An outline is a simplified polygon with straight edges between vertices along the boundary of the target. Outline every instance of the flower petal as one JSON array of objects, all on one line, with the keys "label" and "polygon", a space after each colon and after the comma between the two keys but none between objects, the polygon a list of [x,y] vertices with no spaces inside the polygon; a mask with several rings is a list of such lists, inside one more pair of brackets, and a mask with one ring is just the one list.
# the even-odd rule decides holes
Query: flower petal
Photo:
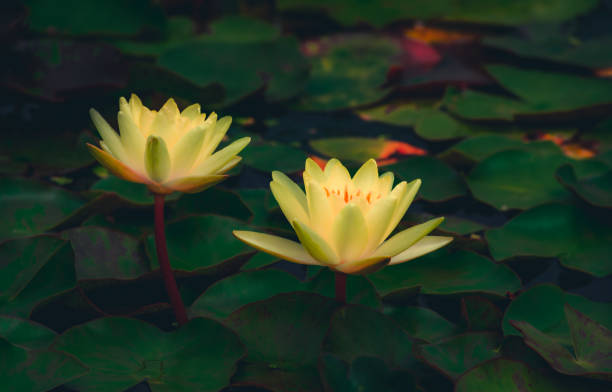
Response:
[{"label": "flower petal", "polygon": [[[320,167],[313,159],[309,158],[306,159],[305,168],[305,173],[303,174],[307,174],[313,180],[317,182],[321,183],[325,181],[325,177],[323,173],[323,171]],[[305,182],[306,184],[306,180],[305,178]]]},{"label": "flower petal", "polygon": [[374,252],[374,256],[381,256],[392,257],[397,255],[407,249],[433,230],[440,224],[441,224],[444,219],[443,217],[439,217],[430,220],[426,222],[409,228],[395,235],[386,241]]},{"label": "flower petal", "polygon": [[370,159],[362,165],[358,170],[353,177],[353,182],[355,186],[359,189],[361,189],[363,193],[367,193],[372,190],[372,188],[378,185],[379,178],[378,177],[378,168],[375,159]]},{"label": "flower petal", "polygon": [[223,174],[235,167],[242,159],[242,157],[238,156],[234,156],[231,160],[218,170],[217,169],[217,174]]},{"label": "flower petal", "polygon": [[216,121],[216,114],[213,118],[212,113],[208,120],[212,118],[210,127],[214,127],[207,133],[207,137],[205,140],[204,145],[200,154],[203,156],[207,156],[211,154],[216,149],[223,139],[229,128],[231,124],[232,120],[232,116],[226,116]]},{"label": "flower petal", "polygon": [[307,205],[306,196],[299,186],[292,181],[287,176],[280,172],[274,171],[272,174],[273,180],[270,184],[270,188],[284,215],[290,223],[296,220],[303,222],[310,222]]},{"label": "flower petal", "polygon": [[225,179],[229,176],[223,175],[209,175],[211,176],[195,177],[185,177],[164,183],[163,186],[170,189],[174,191],[178,191],[186,193],[194,193],[199,192],[207,188],[217,184]]},{"label": "flower petal", "polygon": [[[389,224],[384,237],[386,238],[397,226],[411,204],[415,197],[419,189],[421,184],[421,180],[417,179],[405,185],[406,189],[398,199],[398,203]],[[392,195],[395,191],[395,188],[391,193]]]},{"label": "flower petal", "polygon": [[105,145],[115,158],[123,162],[125,158],[125,152],[123,147],[119,135],[115,131],[108,123],[100,114],[99,112],[92,108],[91,108],[89,112],[91,119],[103,140]]},{"label": "flower petal", "polygon": [[181,116],[187,117],[188,118],[192,120],[198,119],[200,117],[201,113],[201,108],[200,104],[196,103],[193,104],[187,107],[181,112]]},{"label": "flower petal", "polygon": [[446,245],[452,241],[454,237],[436,236],[426,236],[404,251],[391,258],[390,265],[397,264],[408,261],[434,251]]},{"label": "flower petal", "polygon": [[378,184],[378,189],[379,195],[380,193],[382,197],[385,197],[391,192],[394,180],[394,174],[391,172],[385,172],[379,177]]},{"label": "flower petal", "polygon": [[166,102],[155,116],[155,117],[151,126],[154,134],[160,136],[169,136],[171,133],[178,118],[179,118],[180,114],[179,110],[173,98],[169,98]]},{"label": "flower petal", "polygon": [[338,256],[329,244],[319,235],[307,226],[299,221],[296,220],[291,223],[301,243],[311,256],[320,262],[326,265],[337,265],[339,262]]},{"label": "flower petal", "polygon": [[388,264],[390,259],[386,257],[369,257],[364,259],[352,262],[348,262],[340,264],[334,267],[335,270],[346,273],[350,274],[354,274],[358,273],[360,274],[373,272],[383,267]]},{"label": "flower petal", "polygon": [[181,176],[182,174],[187,173],[191,170],[201,151],[205,135],[206,128],[202,127],[195,127],[180,138],[173,148],[171,160],[172,160],[172,167],[173,175]]},{"label": "flower petal", "polygon": [[131,114],[134,120],[137,125],[140,125],[140,118],[142,111],[143,106],[141,101],[140,99],[136,94],[132,93],[130,97],[129,103]]},{"label": "flower petal", "polygon": [[257,232],[235,230],[233,233],[238,239],[259,250],[265,252],[282,259],[301,264],[312,265],[322,265],[308,253],[303,246],[296,242],[276,236]]},{"label": "flower petal", "polygon": [[145,153],[145,168],[149,177],[156,182],[163,182],[169,174],[171,169],[171,163],[169,154],[164,140],[160,137],[151,135],[147,138]]},{"label": "flower petal", "polygon": [[337,215],[333,224],[332,233],[333,243],[342,263],[354,261],[360,257],[367,245],[368,241],[368,227],[360,208],[351,202],[345,206]]},{"label": "flower petal", "polygon": [[368,250],[373,250],[377,248],[385,238],[386,230],[389,225],[390,220],[397,205],[397,198],[393,197],[387,197],[380,200],[374,204],[367,214],[366,219],[368,226],[368,244],[366,248],[366,254]]},{"label": "flower petal", "polygon": [[[121,141],[127,156],[131,163],[142,170],[144,161],[145,139],[142,133],[133,120],[132,116],[126,112],[119,110],[117,118],[121,136]],[[127,101],[125,105],[127,107]]]},{"label": "flower petal", "polygon": [[87,143],[87,147],[96,160],[106,168],[113,174],[118,177],[125,180],[140,183],[148,183],[148,179],[133,170],[107,152],[102,150],[97,147]]},{"label": "flower petal", "polygon": [[237,140],[217,152],[206,159],[193,169],[192,174],[198,176],[211,175],[217,173],[217,171],[223,167],[243,149],[250,143],[251,139],[250,137],[244,137]]},{"label": "flower petal", "polygon": [[310,181],[306,186],[306,192],[307,210],[310,220],[310,226],[316,231],[325,237],[327,237],[332,221],[333,215],[329,201],[321,185],[314,181]]},{"label": "flower petal", "polygon": [[328,183],[344,188],[344,185],[349,182],[350,178],[350,174],[346,168],[337,158],[333,158],[328,161],[325,168],[324,174]]}]

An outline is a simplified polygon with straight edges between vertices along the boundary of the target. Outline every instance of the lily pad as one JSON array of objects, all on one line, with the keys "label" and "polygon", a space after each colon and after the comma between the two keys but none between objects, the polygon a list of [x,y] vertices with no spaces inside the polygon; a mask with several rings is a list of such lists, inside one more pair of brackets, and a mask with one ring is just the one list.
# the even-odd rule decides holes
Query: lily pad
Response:
[{"label": "lily pad", "polygon": [[575,391],[578,383],[569,383],[564,379],[538,371],[531,369],[521,362],[501,358],[486,363],[464,374],[456,383],[456,392],[469,392],[481,390],[489,390],[501,392],[513,392],[517,391],[526,392],[568,392]]},{"label": "lily pad", "polygon": [[426,200],[439,202],[465,195],[468,190],[463,180],[455,170],[441,161],[429,156],[423,156],[421,157],[413,157],[385,167],[385,171],[391,171],[402,179],[407,181],[411,181],[417,178],[422,179],[422,185],[417,195]]},{"label": "lily pad", "polygon": [[442,295],[471,292],[481,292],[505,297],[506,292],[513,292],[519,289],[521,285],[519,279],[512,270],[501,264],[497,264],[478,254],[466,251],[460,251],[452,253],[448,249],[443,249],[424,256],[412,261],[394,266],[389,266],[368,276],[380,295],[384,297],[404,291],[420,288],[421,293]]},{"label": "lily pad", "polygon": [[363,35],[355,35],[328,39],[316,44],[322,47],[329,47],[325,52],[315,54],[311,59],[311,73],[302,97],[297,105],[300,110],[334,110],[355,107],[375,102],[388,94],[389,89],[383,87],[389,67],[393,64],[393,57],[399,53],[399,47],[392,41],[383,37],[379,37]]},{"label": "lily pad", "polygon": [[307,157],[305,152],[297,148],[287,145],[269,143],[267,144],[256,144],[248,147],[242,154],[245,164],[265,172],[270,172],[276,170],[290,173],[300,171],[304,169],[304,163]]},{"label": "lily pad", "polygon": [[[407,369],[416,363],[412,353],[413,341],[403,329],[392,319],[372,309],[356,305],[349,305],[338,310],[333,317],[324,344],[324,352],[333,354],[346,362],[352,362],[358,358],[363,356],[379,358],[392,368]],[[371,331],[378,331],[373,335]],[[384,335],[384,339],[379,338]]]},{"label": "lily pad", "polygon": [[462,374],[480,364],[491,359],[499,357],[501,354],[499,350],[500,341],[496,333],[488,332],[479,332],[475,333],[467,333],[451,337],[442,341],[431,344],[419,346],[417,350],[418,354],[426,363],[439,370],[448,377],[454,380],[458,379]]},{"label": "lily pad", "polygon": [[30,7],[29,24],[32,29],[40,31],[51,31],[63,34],[82,35],[94,34],[99,35],[134,35],[146,29],[150,30],[165,24],[162,9],[149,0],[136,0],[127,4],[119,0],[110,0],[101,5],[97,0],[85,0],[81,1],[67,0],[54,1],[50,0],[27,0],[26,4]]},{"label": "lily pad", "polygon": [[30,351],[13,345],[0,337],[0,377],[3,383],[3,388],[9,391],[21,391],[44,392],[58,387],[87,373],[88,369],[75,359],[65,354],[49,350]]},{"label": "lily pad", "polygon": [[470,296],[462,298],[462,314],[467,324],[467,327],[472,331],[498,330],[501,324],[502,318],[502,312],[498,307],[486,298],[478,296]]},{"label": "lily pad", "polygon": [[[173,269],[188,272],[210,273],[216,271],[223,264],[232,260],[241,261],[246,261],[246,254],[253,252],[251,248],[235,238],[232,234],[233,230],[247,228],[244,223],[227,217],[210,215],[206,216],[194,216],[166,224],[166,233],[169,258]],[[156,269],[159,265],[157,260],[154,235],[147,236],[146,248],[151,260],[151,268]]]},{"label": "lily pad", "polygon": [[87,375],[69,384],[71,388],[90,391],[120,392],[146,380],[152,392],[205,391],[217,391],[227,385],[238,360],[243,356],[244,350],[239,340],[232,332],[215,321],[201,318],[195,318],[175,332],[164,332],[150,324],[134,319],[112,317],[98,319],[72,328],[61,335],[54,344],[55,348],[72,355],[91,369]]},{"label": "lily pad", "polygon": [[123,233],[93,226],[73,228],[63,233],[64,237],[69,239],[75,254],[75,267],[77,280],[94,279],[133,279],[150,271],[149,264],[140,248],[140,242],[135,238]]},{"label": "lily pad", "polygon": [[557,257],[564,266],[586,272],[599,277],[603,277],[612,273],[612,266],[609,262],[609,245],[612,240],[612,233],[607,215],[600,210],[592,210],[583,206],[554,203],[536,207],[518,215],[501,228],[487,231],[486,236],[491,253],[497,261],[519,256]]},{"label": "lily pad", "polygon": [[175,203],[175,214],[181,217],[185,217],[189,215],[199,215],[214,214],[231,217],[243,221],[247,221],[254,215],[236,193],[216,186],[217,187],[210,188],[203,192],[192,194],[187,194],[181,195],[180,199]]},{"label": "lily pad", "polygon": [[494,154],[501,151],[515,148],[522,149],[525,143],[519,139],[506,137],[501,135],[482,135],[463,140],[444,152],[441,157],[444,158],[450,157],[454,154],[458,154],[465,160],[471,163],[477,163]]},{"label": "lily pad", "polygon": [[46,185],[33,181],[20,178],[0,178],[0,214],[3,218],[0,224],[0,240],[28,236],[42,233],[54,227],[68,217],[84,204],[78,197],[63,189]]},{"label": "lily pad", "polygon": [[434,311],[428,308],[411,306],[390,306],[383,309],[384,314],[394,319],[406,332],[410,336],[424,341],[430,343],[437,341],[450,336],[457,330],[457,326],[451,322],[444,318]]},{"label": "lily pad", "polygon": [[599,207],[612,208],[612,170],[602,163],[602,172],[595,172],[588,175],[578,176],[574,168],[571,164],[564,165],[557,170],[556,175],[561,183],[576,194],[581,198],[591,204]]},{"label": "lily pad", "polygon": [[528,149],[514,149],[502,151],[490,156],[479,163],[469,174],[466,179],[470,189],[476,198],[499,209],[504,210],[513,208],[522,209],[530,208],[547,202],[567,200],[569,194],[555,178],[555,172],[557,168],[568,160],[557,146],[550,142],[532,143]]},{"label": "lily pad", "polygon": [[505,96],[490,94],[472,90],[466,90],[460,91],[456,89],[449,88],[446,93],[443,102],[444,106],[452,113],[462,118],[472,120],[501,120],[512,121],[517,114],[522,114],[529,113],[535,110],[529,103],[509,97]]},{"label": "lily pad", "polygon": [[0,316],[0,336],[7,341],[16,346],[29,349],[42,349],[48,347],[56,336],[56,333],[50,329],[40,324],[27,320],[14,317],[4,316]]},{"label": "lily pad", "polygon": [[572,338],[564,310],[564,304],[568,304],[582,313],[587,317],[601,324],[607,328],[612,328],[612,305],[605,303],[594,302],[582,296],[563,292],[559,287],[549,284],[542,284],[534,287],[526,291],[511,302],[505,313],[503,321],[503,331],[505,335],[520,335],[519,331],[512,326],[509,321],[527,323],[561,344],[571,346]]},{"label": "lily pad", "polygon": [[590,319],[570,306],[565,305],[565,313],[572,337],[573,353],[551,337],[526,322],[519,321],[511,322],[515,328],[519,329],[524,336],[526,344],[536,351],[556,370],[562,373],[572,375],[584,375],[612,379],[612,364],[609,358],[612,347],[612,331]]},{"label": "lily pad", "polygon": [[[370,281],[363,276],[357,275],[347,275],[346,290],[347,303],[364,305],[375,309],[380,307],[381,303],[377,293]],[[315,276],[307,282],[306,286],[307,290],[335,299],[335,273],[328,268],[324,268]]]}]

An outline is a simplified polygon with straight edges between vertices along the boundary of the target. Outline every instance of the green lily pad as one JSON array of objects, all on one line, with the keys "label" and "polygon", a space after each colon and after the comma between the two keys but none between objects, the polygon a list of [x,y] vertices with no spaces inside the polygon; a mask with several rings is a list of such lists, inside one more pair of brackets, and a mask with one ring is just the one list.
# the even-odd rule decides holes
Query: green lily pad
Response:
[{"label": "green lily pad", "polygon": [[214,83],[220,83],[225,89],[224,105],[234,102],[266,86],[266,97],[273,101],[287,99],[293,97],[303,88],[307,75],[306,63],[299,51],[297,40],[291,37],[281,37],[273,41],[245,42],[227,42],[211,40],[200,40],[177,45],[162,53],[157,60],[159,66],[184,78],[199,87],[206,87]]},{"label": "green lily pad", "polygon": [[3,387],[8,391],[21,391],[44,392],[58,387],[87,373],[88,369],[75,359],[65,354],[49,350],[42,350],[32,351],[15,346],[0,337],[0,377],[3,383]]},{"label": "green lily pad", "polygon": [[67,0],[54,1],[50,0],[27,0],[26,4],[30,7],[29,24],[32,29],[43,32],[52,31],[62,34],[81,35],[134,35],[144,30],[154,29],[164,25],[164,18],[162,9],[149,0],[136,0],[126,4],[120,0],[110,0],[103,3],[93,0],[85,0],[81,1]]},{"label": "green lily pad", "polygon": [[99,227],[90,226],[75,228],[64,232],[64,238],[69,239],[75,254],[75,272],[78,280],[95,279],[133,279],[150,271],[149,264],[140,248],[140,242],[135,238],[123,233]]},{"label": "green lily pad", "polygon": [[84,204],[78,197],[63,189],[45,185],[33,181],[20,178],[1,178],[0,183],[0,214],[3,218],[0,227],[0,240],[28,236],[42,233],[54,227]]},{"label": "green lily pad", "polygon": [[422,185],[417,196],[429,201],[444,201],[456,197],[462,196],[466,194],[467,188],[463,180],[457,172],[449,166],[439,160],[429,156],[420,156],[407,159],[385,167],[385,171],[390,171],[399,176],[402,180],[411,181],[419,177],[422,181]]},{"label": "green lily pad", "polygon": [[468,330],[475,331],[498,330],[501,324],[502,318],[502,312],[498,307],[486,298],[478,296],[470,296],[462,298],[462,314],[467,324]]},{"label": "green lily pad", "polygon": [[[333,317],[323,347],[324,352],[333,354],[346,362],[352,362],[358,358],[363,356],[379,358],[392,368],[407,369],[416,363],[412,351],[413,341],[403,329],[392,319],[372,309],[356,305],[349,305],[338,310]],[[376,334],[371,333],[376,330]]]},{"label": "green lily pad", "polygon": [[592,106],[612,103],[612,80],[594,78],[544,71],[526,70],[503,65],[491,65],[485,69],[506,89],[530,104],[533,112],[544,113],[562,112],[575,110]]},{"label": "green lily pad", "polygon": [[305,285],[292,275],[286,272],[274,269],[248,271],[233,275],[217,282],[211,286],[191,305],[190,312],[195,315],[210,317],[217,319],[225,319],[232,313],[242,307],[254,302],[267,299],[279,294],[303,290]]},{"label": "green lily pad", "polygon": [[556,377],[543,372],[534,370],[519,362],[507,359],[500,358],[486,363],[466,373],[457,381],[455,391],[458,392],[469,392],[483,390],[489,390],[499,392],[569,392],[576,391],[579,382],[569,383],[565,379]]},{"label": "green lily pad", "polygon": [[330,354],[324,354],[321,359],[321,375],[328,390],[334,392],[373,392],[383,390],[387,392],[410,392],[418,390],[414,384],[414,378],[409,372],[390,369],[384,361],[378,358],[370,357],[360,357],[354,360],[350,365]]},{"label": "green lily pad", "polygon": [[272,25],[261,20],[248,17],[241,15],[229,15],[214,21],[210,25],[211,35],[205,38],[221,42],[252,42],[271,41],[280,37],[280,30],[278,26]]},{"label": "green lily pad", "polygon": [[154,197],[145,185],[124,180],[114,176],[108,176],[108,177],[100,180],[93,184],[90,189],[93,191],[99,191],[116,194],[122,199],[133,204],[140,205],[152,205],[154,202]]},{"label": "green lily pad", "polygon": [[559,287],[549,284],[535,286],[518,296],[508,307],[504,316],[502,327],[505,335],[520,335],[519,331],[512,326],[510,321],[528,323],[533,327],[564,345],[570,346],[572,341],[570,330],[564,311],[564,304],[568,304],[593,320],[608,328],[612,328],[612,305],[605,303],[594,302],[582,296],[563,292]]},{"label": "green lily pad", "polygon": [[251,225],[263,228],[275,228],[285,230],[289,229],[288,223],[281,211],[269,188],[254,188],[250,189],[239,189],[237,192],[240,198],[247,206],[252,213]]},{"label": "green lily pad", "polygon": [[[30,279],[28,284],[6,302],[0,305],[0,314],[11,315],[24,318],[28,318],[32,310],[36,305],[54,296],[70,289],[74,288],[76,281],[74,267],[74,255],[69,244],[66,242],[53,253],[52,249],[48,249],[49,253],[43,253],[32,260],[33,263],[41,266],[35,275]],[[2,275],[7,279],[18,279],[13,275]],[[33,244],[33,242],[20,244],[20,246]],[[20,247],[15,247],[12,249],[20,249]],[[27,254],[27,249],[23,254]],[[2,245],[6,246],[7,242]]]},{"label": "green lily pad", "polygon": [[419,288],[422,293],[429,294],[444,295],[471,292],[481,292],[504,297],[507,292],[513,292],[519,289],[521,285],[519,279],[512,270],[501,264],[497,264],[478,254],[466,251],[460,251],[452,253],[446,248],[421,257],[409,262],[393,266],[389,266],[368,276],[380,295],[384,297],[394,294],[399,294],[403,291]]},{"label": "green lily pad", "polygon": [[576,194],[581,198],[591,204],[599,207],[612,208],[612,172],[607,165],[601,163],[603,172],[596,172],[592,174],[584,176],[578,176],[574,168],[571,164],[564,165],[557,170],[556,175],[561,183]]},{"label": "green lily pad", "polygon": [[463,140],[450,148],[450,149],[441,154],[442,159],[449,158],[453,155],[456,154],[460,155],[463,159],[471,163],[477,163],[494,154],[501,151],[511,149],[521,149],[526,144],[519,139],[506,137],[501,135],[482,135]]},{"label": "green lily pad", "polygon": [[[173,269],[186,272],[211,273],[218,270],[226,262],[236,261],[241,263],[246,261],[246,254],[253,252],[251,248],[235,238],[232,233],[233,230],[248,229],[244,223],[227,217],[210,215],[206,216],[195,216],[166,224],[166,233],[169,258]],[[151,268],[156,269],[159,265],[157,260],[154,235],[148,235],[146,243],[146,248],[151,260]]]},{"label": "green lily pad", "polygon": [[456,380],[467,371],[482,363],[491,359],[499,357],[501,354],[499,350],[500,340],[496,333],[488,332],[478,332],[476,333],[467,333],[451,337],[442,341],[436,343],[419,346],[417,350],[420,357],[431,366],[439,370],[449,378]]},{"label": "green lily pad", "polygon": [[315,45],[327,48],[323,53],[319,53],[311,58],[311,74],[297,108],[304,110],[335,110],[365,105],[382,99],[390,90],[383,87],[388,70],[393,63],[393,57],[399,53],[399,47],[392,41],[383,37],[361,35],[329,38]]},{"label": "green lily pad", "polygon": [[0,260],[2,260],[0,278],[0,303],[8,302],[17,297],[22,290],[26,287],[45,265],[58,251],[67,242],[59,238],[51,236],[43,235],[40,236],[14,240],[4,242],[0,244]]},{"label": "green lily pad", "polygon": [[257,144],[250,146],[241,154],[246,165],[250,166],[262,171],[267,172],[278,170],[289,173],[304,170],[305,161],[307,157],[305,152],[297,148],[287,145],[267,143],[268,144]]},{"label": "green lily pad", "polygon": [[536,351],[556,370],[562,373],[572,375],[584,375],[612,379],[612,363],[609,358],[612,347],[612,331],[590,319],[570,306],[565,305],[565,313],[572,337],[573,353],[551,337],[526,322],[518,321],[510,322],[523,334],[526,344]]},{"label": "green lily pad", "polygon": [[238,384],[263,386],[278,391],[312,391],[321,389],[316,366],[322,343],[326,333],[332,313],[337,306],[335,301],[315,294],[305,293],[293,293],[289,294],[281,294],[266,300],[249,304],[238,310],[226,319],[225,323],[237,332],[247,349],[247,356],[232,381]]},{"label": "green lily pad", "polygon": [[[357,275],[347,275],[346,292],[347,302],[353,304],[359,304],[373,308],[378,308],[382,305],[376,291],[367,278]],[[335,276],[334,272],[327,268],[323,268],[319,273],[307,282],[306,286],[307,290],[335,299]]]},{"label": "green lily pad", "polygon": [[501,228],[487,231],[486,236],[491,253],[496,261],[518,256],[557,257],[564,266],[586,272],[599,277],[603,277],[612,273],[612,266],[609,262],[609,245],[612,240],[612,231],[609,224],[609,219],[599,211],[595,211],[576,205],[570,205],[554,203],[536,207],[518,215]]},{"label": "green lily pad", "polygon": [[452,335],[456,332],[457,326],[429,308],[410,306],[392,306],[383,308],[384,314],[394,319],[406,332],[410,336],[424,341],[430,343],[437,341]]},{"label": "green lily pad", "polygon": [[111,43],[124,53],[135,56],[150,56],[154,57],[176,45],[195,37],[196,26],[193,20],[187,17],[179,16],[174,16],[167,18],[166,23],[162,26],[159,39],[155,41],[147,40],[113,40]]},{"label": "green lily pad", "polygon": [[0,336],[7,341],[16,346],[29,349],[40,349],[48,347],[56,336],[56,333],[50,329],[40,324],[28,320],[7,316],[0,316]]},{"label": "green lily pad", "polygon": [[190,215],[199,215],[214,214],[226,216],[244,221],[248,221],[254,215],[236,193],[216,186],[205,191],[193,194],[183,194],[175,204],[175,215],[182,217]]},{"label": "green lily pad", "polygon": [[239,340],[231,331],[214,321],[202,318],[195,318],[175,332],[164,332],[150,324],[134,319],[112,317],[98,319],[72,328],[62,334],[54,344],[55,348],[74,356],[91,369],[89,374],[69,384],[74,389],[91,391],[120,392],[146,380],[153,392],[206,391],[217,391],[227,385],[238,360],[243,356],[244,350]]},{"label": "green lily pad", "polygon": [[328,157],[333,157],[343,161],[349,161],[360,164],[372,158],[379,158],[384,150],[389,141],[383,138],[349,137],[340,137],[336,138],[328,138],[309,141],[310,146],[316,151]]},{"label": "green lily pad", "polygon": [[504,210],[512,208],[523,209],[530,208],[551,201],[561,201],[567,199],[569,194],[555,178],[556,169],[568,160],[557,146],[549,142],[542,142],[529,145],[530,148],[505,150],[490,156],[479,163],[469,174],[466,179],[468,185],[476,198],[499,209]]}]

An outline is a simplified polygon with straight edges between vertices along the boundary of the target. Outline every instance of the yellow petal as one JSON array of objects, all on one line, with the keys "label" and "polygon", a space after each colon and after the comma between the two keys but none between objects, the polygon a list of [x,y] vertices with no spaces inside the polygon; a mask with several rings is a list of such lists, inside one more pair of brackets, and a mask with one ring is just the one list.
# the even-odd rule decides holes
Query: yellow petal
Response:
[{"label": "yellow petal", "polygon": [[225,165],[250,143],[251,137],[244,137],[237,140],[209,157],[193,169],[192,174],[198,176],[210,175],[214,174]]},{"label": "yellow petal", "polygon": [[132,116],[133,117],[136,124],[140,125],[139,122],[143,107],[143,105],[140,99],[136,94],[132,93],[129,102],[130,107]]},{"label": "yellow petal", "polygon": [[386,231],[393,213],[396,209],[397,201],[396,197],[387,197],[380,200],[374,204],[367,214],[366,220],[368,224],[368,231],[369,229],[367,250],[375,250],[385,238]]},{"label": "yellow petal", "polygon": [[[303,174],[310,176],[311,179],[317,182],[322,183],[325,181],[325,177],[323,173],[323,171],[320,167],[315,161],[310,158],[307,158],[305,165],[305,173]],[[306,180],[305,178],[305,182],[306,184]]]},{"label": "yellow petal", "polygon": [[172,167],[173,175],[181,175],[190,171],[199,156],[204,139],[206,129],[202,127],[196,127],[188,132],[178,140],[172,151]]},{"label": "yellow petal", "polygon": [[213,117],[209,126],[214,128],[208,128],[213,130],[208,132],[208,136],[205,140],[203,148],[201,152],[202,156],[208,156],[216,149],[223,139],[229,128],[233,119],[229,116],[226,116],[218,120],[215,120],[216,116]]},{"label": "yellow petal", "polygon": [[326,265],[337,265],[339,262],[338,256],[329,244],[319,235],[307,226],[299,221],[293,221],[293,226],[300,241],[303,246],[313,258]]},{"label": "yellow petal", "polygon": [[[398,199],[398,203],[389,224],[384,237],[386,238],[397,226],[411,204],[415,197],[419,189],[421,184],[421,180],[417,179],[405,185],[406,189],[405,190]],[[391,194],[394,195],[395,189]]]},{"label": "yellow petal", "polygon": [[156,115],[151,126],[153,134],[160,136],[166,136],[170,135],[178,118],[180,115],[177,105],[173,98],[169,98]]},{"label": "yellow petal", "polygon": [[111,155],[107,152],[100,149],[88,143],[87,142],[87,147],[96,160],[116,176],[122,179],[129,181],[141,183],[147,183],[148,181],[145,177],[139,174]]},{"label": "yellow petal", "polygon": [[452,241],[454,237],[436,236],[426,236],[404,251],[391,258],[390,265],[397,264],[408,261],[434,251],[446,245]]},{"label": "yellow petal", "polygon": [[101,115],[93,108],[89,111],[91,119],[103,140],[106,146],[113,156],[121,161],[125,161],[125,153],[118,134],[115,131]]},{"label": "yellow petal", "polygon": [[229,176],[223,175],[210,175],[212,176],[196,177],[185,177],[170,181],[163,184],[163,186],[170,189],[174,191],[178,191],[186,193],[196,193],[215,185],[224,180]]},{"label": "yellow petal", "polygon": [[140,169],[143,167],[144,159],[145,139],[140,130],[134,122],[132,116],[123,111],[119,111],[118,116],[118,122],[121,135],[121,141],[128,159],[129,159],[132,164]]},{"label": "yellow petal", "polygon": [[223,174],[235,167],[242,159],[243,158],[239,156],[235,156],[227,163],[217,171],[217,174]]},{"label": "yellow petal", "polygon": [[303,222],[309,222],[306,196],[299,186],[289,179],[287,176],[280,172],[274,171],[272,174],[273,180],[270,184],[270,188],[284,215],[290,223],[296,220]]},{"label": "yellow petal", "polygon": [[307,209],[310,220],[310,226],[316,231],[322,235],[327,236],[331,227],[333,215],[329,201],[324,190],[320,184],[314,181],[310,181],[306,186],[306,193]]},{"label": "yellow petal", "polygon": [[356,173],[353,178],[353,183],[357,188],[362,190],[362,192],[367,193],[373,188],[378,185],[379,178],[378,177],[378,170],[376,162],[374,159],[370,159],[360,167]]},{"label": "yellow petal", "polygon": [[156,182],[163,182],[169,174],[171,169],[170,157],[164,139],[152,135],[148,137],[146,144],[145,157],[145,167],[149,178]]},{"label": "yellow petal", "polygon": [[394,178],[394,174],[391,172],[385,172],[379,177],[378,184],[378,192],[383,196],[381,197],[386,197],[391,191],[393,186]]},{"label": "yellow petal", "polygon": [[120,111],[124,111],[127,114],[131,116],[131,108],[128,102],[124,97],[120,97],[119,101],[119,105]]},{"label": "yellow petal", "polygon": [[351,203],[345,206],[337,215],[333,224],[332,231],[333,244],[342,263],[354,261],[359,258],[367,245],[368,241],[368,227],[360,208]]},{"label": "yellow petal", "polygon": [[201,108],[200,104],[196,103],[187,107],[181,112],[181,116],[187,117],[188,118],[192,120],[195,120],[199,118],[201,113]]},{"label": "yellow petal", "polygon": [[238,239],[259,250],[265,252],[282,259],[301,264],[310,265],[322,265],[317,261],[299,243],[287,239],[272,235],[262,233],[247,231],[240,231],[236,230],[232,232]]},{"label": "yellow petal", "polygon": [[334,186],[341,187],[343,188],[346,183],[350,180],[350,175],[347,169],[342,164],[337,158],[333,158],[328,161],[325,168],[324,174],[328,182]]},{"label": "yellow petal", "polygon": [[381,256],[392,257],[397,255],[407,249],[433,230],[440,224],[441,224],[444,219],[443,217],[439,217],[430,220],[426,222],[409,228],[395,235],[386,241],[374,252],[373,256]]}]

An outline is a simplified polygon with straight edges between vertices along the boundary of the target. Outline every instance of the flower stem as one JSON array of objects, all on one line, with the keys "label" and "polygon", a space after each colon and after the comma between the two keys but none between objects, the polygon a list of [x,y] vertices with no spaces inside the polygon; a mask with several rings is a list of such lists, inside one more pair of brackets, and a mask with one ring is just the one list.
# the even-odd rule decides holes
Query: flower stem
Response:
[{"label": "flower stem", "polygon": [[336,300],[337,300],[343,303],[346,303],[346,283],[347,275],[344,273],[336,271],[335,274],[335,294]]},{"label": "flower stem", "polygon": [[155,240],[159,264],[163,277],[167,293],[174,311],[176,319],[179,325],[184,325],[188,322],[186,311],[171,268],[168,255],[164,223],[164,195],[155,194],[154,197]]}]

